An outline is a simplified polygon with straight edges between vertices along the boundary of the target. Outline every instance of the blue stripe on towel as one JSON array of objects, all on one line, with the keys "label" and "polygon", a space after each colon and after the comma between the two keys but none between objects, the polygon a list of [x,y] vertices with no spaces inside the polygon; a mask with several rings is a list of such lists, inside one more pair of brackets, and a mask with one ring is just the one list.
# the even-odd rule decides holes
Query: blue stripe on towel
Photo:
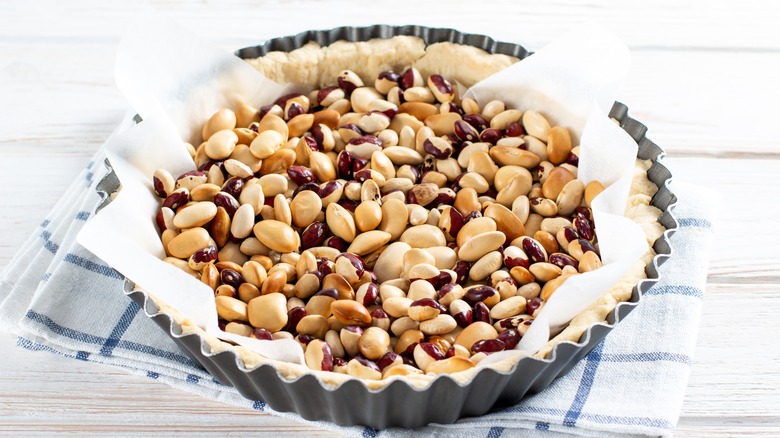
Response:
[{"label": "blue stripe on towel", "polygon": [[695,287],[684,285],[666,285],[660,286],[656,285],[643,294],[646,296],[671,295],[689,296],[702,299],[704,295],[703,290]]},{"label": "blue stripe on towel", "polygon": [[504,427],[491,427],[487,434],[486,438],[500,438],[503,433],[505,429]]},{"label": "blue stripe on towel", "polygon": [[124,277],[115,270],[105,265],[99,264],[87,259],[71,253],[70,253],[65,256],[64,260],[75,265],[85,269],[111,278],[124,279]]},{"label": "blue stripe on towel", "polygon": [[140,306],[132,300],[123,314],[119,319],[108,338],[103,345],[100,351],[100,354],[106,356],[110,356],[126,331],[140,310]]},{"label": "blue stripe on towel", "polygon": [[565,426],[574,427],[593,386],[595,380],[595,376],[600,362],[604,344],[603,340],[594,347],[594,348],[586,357],[585,369],[582,376],[576,395],[569,410],[564,417],[563,423]]}]

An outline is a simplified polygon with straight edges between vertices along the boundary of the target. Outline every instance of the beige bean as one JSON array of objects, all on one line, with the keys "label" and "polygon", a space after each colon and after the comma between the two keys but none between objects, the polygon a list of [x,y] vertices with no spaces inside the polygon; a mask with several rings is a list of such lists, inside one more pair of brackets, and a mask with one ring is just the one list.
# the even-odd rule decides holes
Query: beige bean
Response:
[{"label": "beige bean", "polygon": [[212,202],[207,201],[205,202],[198,202],[191,205],[178,211],[173,218],[173,224],[176,228],[183,229],[198,227],[204,225],[213,219],[217,212],[217,206]]},{"label": "beige bean", "polygon": [[575,179],[565,185],[559,194],[556,200],[557,210],[559,215],[567,216],[571,215],[578,206],[580,206],[584,196],[585,188],[581,180]]},{"label": "beige bean", "polygon": [[[359,113],[365,113],[369,112],[371,103],[375,100],[382,100],[384,96],[371,87],[363,87],[361,86],[353,91],[350,97],[350,103],[354,112]],[[341,123],[345,123],[343,119]]]},{"label": "beige bean", "polygon": [[553,279],[549,281],[542,287],[541,292],[539,296],[545,302],[547,302],[555,291],[569,278],[573,275],[577,274],[563,274],[558,277]]},{"label": "beige bean", "polygon": [[511,123],[520,121],[522,116],[522,112],[513,108],[508,110],[504,110],[496,115],[490,119],[490,127],[494,129],[503,130]]},{"label": "beige bean", "polygon": [[469,239],[458,249],[458,257],[462,260],[469,262],[475,262],[488,253],[497,250],[506,241],[506,237],[501,231],[491,231],[489,232],[485,232]]},{"label": "beige bean", "polygon": [[236,114],[231,110],[227,108],[222,108],[214,113],[206,122],[203,126],[202,131],[202,137],[204,141],[208,141],[216,132],[224,130],[231,130],[235,128],[237,123]]},{"label": "beige bean", "polygon": [[271,174],[267,175],[263,175],[257,182],[261,187],[264,198],[274,197],[279,194],[284,194],[288,189],[288,179],[282,175],[276,174]]},{"label": "beige bean", "polygon": [[279,173],[284,173],[291,166],[295,163],[296,158],[296,154],[294,150],[289,148],[283,148],[278,150],[269,157],[263,160],[261,166],[259,173],[265,175]]},{"label": "beige bean", "polygon": [[306,227],[316,220],[317,216],[321,213],[322,207],[322,202],[320,197],[311,190],[300,191],[292,201],[290,205],[290,209],[293,223],[297,227],[304,228]]},{"label": "beige bean", "polygon": [[462,247],[465,242],[475,236],[486,232],[498,230],[496,223],[491,217],[479,217],[471,220],[462,227],[456,238],[456,242],[459,247]]},{"label": "beige bean", "polygon": [[324,153],[316,151],[312,151],[310,157],[309,156],[311,170],[320,181],[329,181],[336,178],[336,170],[333,161]]},{"label": "beige bean", "polygon": [[515,165],[523,167],[527,169],[533,169],[541,162],[540,158],[535,154],[523,149],[504,146],[496,146],[491,148],[489,153],[494,162],[501,166],[510,165]]},{"label": "beige bean", "polygon": [[412,299],[405,297],[390,297],[382,302],[382,308],[386,313],[392,317],[397,318],[407,316],[409,307],[413,301]]},{"label": "beige bean", "polygon": [[[430,281],[419,279],[411,282],[407,295],[408,298],[414,301],[427,298],[436,299],[437,293]],[[419,277],[420,273],[410,272],[410,278],[423,278],[423,277]],[[424,277],[428,278],[432,277]]]},{"label": "beige bean", "polygon": [[425,372],[433,374],[451,374],[468,370],[474,367],[475,365],[469,358],[456,355],[455,356],[433,362],[426,368]]},{"label": "beige bean", "polygon": [[501,301],[490,310],[490,317],[494,319],[500,319],[507,318],[521,314],[525,312],[527,299],[522,296],[514,296]]},{"label": "beige bean", "polygon": [[280,252],[289,252],[297,250],[300,245],[300,238],[296,232],[286,223],[274,220],[263,220],[254,225],[253,231],[256,237],[265,245],[273,250]]},{"label": "beige bean", "polygon": [[289,204],[284,194],[280,194],[274,197],[274,219],[281,222],[285,223],[287,225],[292,225],[292,216]]},{"label": "beige bean", "polygon": [[432,256],[432,261],[428,262],[440,269],[451,269],[457,261],[457,254],[452,248],[445,246],[434,246],[421,249]]},{"label": "beige bean", "polygon": [[489,190],[490,186],[487,181],[483,176],[478,173],[474,172],[468,172],[462,176],[459,182],[460,188],[472,188],[479,194],[483,194]]},{"label": "beige bean", "polygon": [[429,117],[439,113],[437,107],[431,103],[418,101],[408,101],[401,104],[398,108],[398,113],[405,113],[415,117],[417,120],[424,120]]},{"label": "beige bean", "polygon": [[331,231],[334,235],[343,239],[347,242],[352,242],[356,236],[356,226],[353,218],[350,212],[337,203],[330,203],[326,209],[326,221]]},{"label": "beige bean", "polygon": [[455,133],[454,132],[454,124],[457,120],[461,120],[462,118],[459,113],[455,112],[438,114],[425,118],[425,125],[434,131],[435,136],[441,136]]},{"label": "beige bean", "polygon": [[502,267],[503,261],[503,255],[498,251],[491,251],[476,261],[469,271],[469,279],[476,281],[482,281]]},{"label": "beige bean", "polygon": [[566,161],[572,149],[571,139],[567,128],[560,126],[556,126],[549,129],[547,136],[547,146],[546,151],[550,162],[557,165]]},{"label": "beige bean", "polygon": [[562,269],[554,264],[546,262],[541,262],[537,263],[530,264],[529,270],[536,280],[543,283],[551,280],[558,277],[562,274]]},{"label": "beige bean", "polygon": [[408,212],[404,202],[396,199],[390,199],[382,204],[381,208],[382,212],[382,218],[378,228],[379,230],[387,232],[391,235],[391,240],[397,240],[404,232],[408,219]]},{"label": "beige bean", "polygon": [[337,320],[341,323],[347,326],[349,325],[368,326],[371,322],[371,316],[366,308],[361,304],[355,301],[347,299],[341,299],[334,301],[331,305],[331,311]]},{"label": "beige bean", "polygon": [[330,325],[326,317],[319,315],[311,315],[311,314],[302,318],[296,326],[295,330],[300,334],[310,335],[318,339],[323,339],[330,328]]},{"label": "beige bean", "polygon": [[390,346],[390,338],[388,333],[380,328],[376,327],[369,327],[362,334],[358,342],[358,347],[361,353],[367,358],[373,360],[378,360],[387,352]]},{"label": "beige bean", "polygon": [[523,115],[522,119],[523,125],[527,133],[539,139],[546,139],[550,130],[550,124],[543,115],[536,111],[528,110]]},{"label": "beige bean", "polygon": [[443,233],[438,227],[427,224],[412,226],[402,233],[399,240],[408,244],[413,248],[426,248],[434,246],[446,246],[446,239]]},{"label": "beige bean", "polygon": [[220,160],[229,157],[238,143],[238,136],[230,129],[218,131],[210,136],[209,140],[205,143],[204,150],[205,154],[211,159]]},{"label": "beige bean", "polygon": [[387,244],[391,239],[391,235],[387,232],[376,230],[373,230],[361,233],[356,236],[347,250],[348,252],[362,256],[372,252]]},{"label": "beige bean", "polygon": [[357,229],[362,232],[373,230],[381,224],[382,214],[381,206],[376,201],[370,200],[365,200],[355,209],[355,221]]},{"label": "beige bean", "polygon": [[274,130],[269,130],[261,132],[250,144],[250,152],[256,157],[260,159],[265,159],[271,156],[285,144],[286,140],[282,134]]},{"label": "beige bean", "polygon": [[605,188],[601,182],[594,180],[587,184],[584,190],[584,197],[587,207],[592,208],[592,203],[593,199],[601,193]]},{"label": "beige bean", "polygon": [[478,193],[472,188],[465,188],[458,191],[453,207],[465,217],[473,211],[481,211],[481,204],[478,200]]},{"label": "beige bean", "polygon": [[383,153],[396,165],[418,165],[424,162],[423,156],[417,151],[408,147],[400,146],[391,146],[383,149]]},{"label": "beige bean", "polygon": [[[239,239],[243,239],[249,236],[252,232],[254,224],[254,218],[255,218],[253,206],[245,203],[237,209],[232,220],[230,229],[232,236]],[[214,209],[216,214],[216,206]]]},{"label": "beige bean", "polygon": [[587,251],[580,258],[578,271],[581,273],[588,272],[599,268],[602,266],[602,262],[597,254],[591,251]]},{"label": "beige bean", "polygon": [[198,250],[209,246],[209,242],[211,237],[207,231],[200,227],[196,227],[184,231],[171,239],[167,246],[168,253],[175,257],[183,259],[189,258],[194,253]]},{"label": "beige bean", "polygon": [[500,168],[498,167],[490,156],[488,152],[482,151],[473,152],[471,159],[468,164],[467,169],[468,172],[474,172],[482,176],[488,184],[493,185],[495,181],[495,176]]},{"label": "beige bean", "polygon": [[522,236],[524,232],[524,226],[522,221],[510,210],[506,207],[500,204],[495,203],[488,206],[483,212],[484,217],[493,219],[496,225],[496,229],[504,233],[509,241],[513,240],[518,237]]},{"label": "beige bean", "polygon": [[473,344],[479,340],[490,339],[494,339],[498,337],[498,333],[493,326],[485,322],[479,321],[480,322],[475,322],[464,328],[455,339],[455,344],[460,345],[470,351]]},{"label": "beige bean", "polygon": [[281,293],[274,292],[252,299],[248,304],[248,320],[252,326],[259,328],[263,328],[272,332],[276,332],[282,329],[287,323],[288,319],[286,307],[287,298]]},{"label": "beige bean", "polygon": [[419,329],[421,331],[425,334],[430,336],[433,335],[443,335],[449,333],[457,327],[457,324],[455,320],[452,316],[445,314],[440,314],[434,318],[426,320],[420,322]]},{"label": "beige bean", "polygon": [[381,284],[388,280],[401,277],[403,269],[403,260],[406,253],[412,248],[407,243],[401,242],[392,242],[379,257],[375,263],[374,268],[374,272],[377,277],[379,283]]},{"label": "beige bean", "polygon": [[229,321],[240,321],[244,322],[248,321],[247,314],[247,307],[246,303],[240,300],[223,295],[220,295],[214,298],[217,304],[217,313],[221,319]]},{"label": "beige bean", "polygon": [[192,201],[202,202],[203,201],[213,201],[214,196],[221,191],[221,186],[215,184],[209,183],[205,183],[197,186],[193,188],[190,192],[190,197]]}]

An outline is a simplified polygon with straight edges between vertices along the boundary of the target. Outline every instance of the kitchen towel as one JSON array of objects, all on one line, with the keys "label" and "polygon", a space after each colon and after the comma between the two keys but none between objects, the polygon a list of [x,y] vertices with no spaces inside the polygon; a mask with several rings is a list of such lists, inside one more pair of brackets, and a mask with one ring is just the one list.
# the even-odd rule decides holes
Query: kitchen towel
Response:
[{"label": "kitchen towel", "polygon": [[[0,327],[19,337],[16,344],[29,350],[50,352],[80,360],[108,364],[214,400],[277,415],[350,436],[412,436],[419,434],[446,436],[477,436],[546,435],[553,432],[590,436],[671,435],[678,419],[687,383],[698,330],[717,200],[711,192],[696,186],[673,182],[672,190],[680,198],[674,212],[680,226],[671,239],[674,254],[660,269],[661,281],[643,296],[641,304],[565,376],[556,380],[543,392],[527,397],[517,405],[474,418],[467,418],[450,425],[432,425],[416,430],[393,429],[379,430],[362,427],[341,427],[328,423],[307,421],[294,414],[275,412],[262,402],[245,400],[234,388],[220,384],[178,349],[175,343],[123,293],[123,276],[77,244],[75,236],[102,200],[95,190],[106,170],[102,149],[94,157],[4,270],[0,287]],[[264,416],[257,416],[258,425],[264,421]]]}]

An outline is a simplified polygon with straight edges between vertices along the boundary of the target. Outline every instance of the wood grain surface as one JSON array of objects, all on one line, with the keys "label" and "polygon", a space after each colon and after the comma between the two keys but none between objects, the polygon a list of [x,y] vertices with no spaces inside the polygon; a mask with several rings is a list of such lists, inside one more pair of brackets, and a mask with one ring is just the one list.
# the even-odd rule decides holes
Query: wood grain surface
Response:
[{"label": "wood grain surface", "polygon": [[[529,1],[392,1],[353,2],[332,0],[242,1],[227,2],[160,0],[149,3],[193,31],[230,50],[303,30],[380,23],[450,27],[521,43],[533,51],[577,24],[590,21],[606,26],[624,40],[632,50],[632,69],[620,97],[650,129],[648,136],[668,151],[667,165],[676,178],[714,188],[722,196],[697,347],[689,385],[676,434],[680,436],[780,436],[780,350],[777,340],[780,309],[780,239],[776,224],[780,215],[780,140],[777,132],[780,96],[780,28],[776,23],[780,9],[771,1],[657,1],[650,3],[564,0],[546,3]],[[8,264],[16,251],[129,108],[114,84],[113,65],[118,42],[132,14],[145,6],[139,1],[52,1],[0,2],[0,269]],[[116,369],[16,348],[14,338],[0,333],[0,434],[48,435],[53,433],[146,435],[193,434],[224,435],[260,433],[321,436],[333,433],[294,422],[213,402]]]}]

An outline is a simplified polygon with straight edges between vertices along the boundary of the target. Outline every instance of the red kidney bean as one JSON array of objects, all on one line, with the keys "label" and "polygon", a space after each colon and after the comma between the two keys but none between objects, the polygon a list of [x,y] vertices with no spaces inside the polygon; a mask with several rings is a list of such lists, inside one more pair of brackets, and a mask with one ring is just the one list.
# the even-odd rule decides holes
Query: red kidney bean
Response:
[{"label": "red kidney bean", "polygon": [[197,251],[191,256],[193,262],[198,263],[209,263],[215,261],[217,258],[218,252],[216,247],[212,245]]},{"label": "red kidney bean", "polygon": [[297,116],[305,113],[304,109],[301,105],[296,102],[293,102],[289,107],[285,115],[286,116],[286,120],[290,120]]},{"label": "red kidney bean", "polygon": [[379,79],[383,79],[392,82],[398,83],[400,79],[400,75],[399,74],[392,71],[386,71],[379,73],[378,78]]},{"label": "red kidney bean", "polygon": [[334,248],[342,252],[346,251],[349,246],[346,241],[337,236],[331,236],[324,240],[324,245],[329,247]]},{"label": "red kidney bean", "polygon": [[473,344],[471,349],[473,353],[477,353],[481,352],[489,354],[492,353],[502,351],[506,349],[506,344],[502,341],[498,339],[484,339],[478,341]]},{"label": "red kidney bean", "polygon": [[380,372],[382,372],[381,371],[377,364],[374,362],[362,356],[359,355],[353,358],[358,361],[360,364],[364,366]]},{"label": "red kidney bean", "polygon": [[231,218],[232,218],[236,211],[240,206],[236,198],[228,193],[224,192],[219,192],[214,198],[213,203],[218,207],[223,207]]},{"label": "red kidney bean", "polygon": [[[258,111],[259,118],[261,121],[275,105],[276,104],[269,104],[261,107]],[[250,129],[252,129],[256,132],[257,132],[257,126],[253,126],[255,127],[253,128],[250,125]]]},{"label": "red kidney bean", "polygon": [[222,188],[222,192],[224,192],[232,196],[236,199],[238,199],[245,183],[244,179],[237,177],[232,177],[225,182]]},{"label": "red kidney bean", "polygon": [[339,177],[346,179],[351,179],[352,173],[352,167],[354,159],[352,155],[348,152],[346,150],[342,150],[337,157],[337,169]]},{"label": "red kidney bean", "polygon": [[440,311],[440,313],[447,313],[447,308],[442,305],[435,300],[431,298],[422,298],[411,303],[410,306],[420,306],[431,307]]},{"label": "red kidney bean", "polygon": [[435,202],[438,205],[453,205],[456,198],[456,194],[454,190],[446,187],[439,189]]},{"label": "red kidney bean", "polygon": [[505,349],[510,350],[514,349],[518,344],[521,337],[518,331],[514,328],[509,328],[499,333],[499,334],[497,339],[501,341],[505,344]]},{"label": "red kidney bean", "polygon": [[306,249],[314,247],[321,246],[327,237],[328,230],[327,225],[323,222],[313,222],[301,232],[301,240],[303,249]]},{"label": "red kidney bean", "polygon": [[331,274],[334,270],[334,264],[331,260],[323,258],[317,258],[317,270],[321,273],[323,277]]},{"label": "red kidney bean", "polygon": [[332,180],[325,183],[320,189],[318,194],[322,199],[326,198],[332,194],[344,185],[344,182],[340,180]]},{"label": "red kidney bean", "polygon": [[172,209],[175,212],[179,208],[189,202],[189,190],[181,188],[175,191],[166,197],[164,201],[162,206]]},{"label": "red kidney bean", "polygon": [[565,161],[566,164],[569,164],[575,167],[578,167],[579,157],[575,154],[571,152],[570,152]]},{"label": "red kidney bean", "polygon": [[297,333],[296,328],[301,319],[308,315],[304,307],[300,306],[292,307],[288,312],[288,322],[286,326],[282,330],[286,331],[294,335]]},{"label": "red kidney bean", "polygon": [[340,76],[337,81],[339,87],[344,90],[344,92],[348,95],[352,93],[356,88],[358,88],[357,84],[351,82],[345,78]]},{"label": "red kidney bean", "polygon": [[462,284],[466,281],[470,268],[470,264],[467,262],[462,260],[458,260],[453,270],[458,276],[456,280],[458,284]]},{"label": "red kidney bean", "polygon": [[300,343],[304,345],[308,345],[311,341],[315,339],[313,336],[306,334],[299,334],[301,335],[297,335],[295,339]]},{"label": "red kidney bean", "polygon": [[573,224],[575,229],[582,238],[588,241],[592,241],[595,236],[594,228],[592,222],[587,218],[576,214],[573,220]]},{"label": "red kidney bean", "polygon": [[[444,141],[438,142],[436,144],[429,139],[426,139],[423,143],[423,148],[425,151],[427,153],[438,159],[447,159],[452,155],[453,151],[452,147]],[[441,147],[437,146],[438,143]]]},{"label": "red kidney bean", "polygon": [[364,261],[358,256],[354,254],[346,252],[342,252],[335,258],[334,262],[338,261],[340,258],[344,258],[350,261],[355,270],[357,278],[362,278],[364,273],[366,269]]},{"label": "red kidney bean", "polygon": [[473,306],[477,303],[485,300],[499,293],[493,288],[489,286],[485,285],[481,285],[474,287],[470,288],[464,295],[463,300]]},{"label": "red kidney bean", "polygon": [[482,131],[480,135],[480,141],[489,143],[495,145],[502,137],[501,131],[496,129],[491,128],[487,128]]},{"label": "red kidney bean", "polygon": [[464,217],[464,224],[467,223],[473,219],[480,218],[482,217],[481,211],[473,210],[468,215]]},{"label": "red kidney bean", "polygon": [[337,358],[333,358],[333,366],[336,367],[345,367],[347,366],[347,362],[345,359],[335,357]]},{"label": "red kidney bean", "polygon": [[317,179],[313,172],[308,168],[304,166],[294,165],[287,169],[287,174],[293,182],[300,186],[309,183],[316,183]]},{"label": "red kidney bean", "polygon": [[525,131],[523,126],[518,122],[512,122],[508,124],[504,130],[504,134],[509,137],[519,137],[525,135]]},{"label": "red kidney bean", "polygon": [[414,70],[410,67],[402,73],[399,83],[399,87],[403,90],[413,87],[415,83],[415,75]]},{"label": "red kidney bean", "polygon": [[490,310],[488,308],[484,303],[480,301],[474,304],[473,315],[473,321],[476,322],[481,321],[490,324],[491,322],[491,318],[489,314]]},{"label": "red kidney bean", "polygon": [[317,98],[318,102],[321,102],[325,100],[331,92],[340,88],[341,87],[335,86],[329,86],[319,90],[317,94]]},{"label": "red kidney bean", "polygon": [[540,298],[539,297],[535,297],[527,301],[526,307],[526,311],[529,315],[533,315],[534,312],[541,306],[542,302]]},{"label": "red kidney bean", "polygon": [[253,331],[253,335],[256,339],[261,340],[269,340],[267,341],[273,340],[273,336],[271,332],[265,329],[261,328],[255,328]]},{"label": "red kidney bean", "polygon": [[334,288],[327,288],[319,291],[314,294],[314,296],[325,296],[330,297],[334,299],[338,299],[338,291]]},{"label": "red kidney bean", "polygon": [[380,370],[380,371],[384,371],[385,368],[399,361],[403,361],[402,357],[391,350],[382,356],[376,363]]},{"label": "red kidney bean", "polygon": [[[367,307],[371,305],[376,304],[379,297],[379,289],[377,285],[373,283],[369,283],[366,287],[365,295],[362,298],[361,304]],[[385,311],[380,308],[375,309],[383,312]]]},{"label": "red kidney bean", "polygon": [[480,114],[467,114],[462,117],[462,120],[472,126],[476,131],[481,132],[486,129],[490,126],[489,122]]},{"label": "red kidney bean", "polygon": [[220,276],[222,283],[227,284],[237,289],[244,281],[241,275],[237,271],[230,269],[224,269],[220,271]]},{"label": "red kidney bean", "polygon": [[595,253],[598,254],[598,252],[595,247],[591,242],[584,239],[578,239],[578,243],[579,243],[583,253],[590,251]]},{"label": "red kidney bean", "polygon": [[[320,188],[318,184],[313,182],[309,182],[299,186],[294,190],[292,198],[296,198],[294,197],[299,193],[306,190],[310,190],[319,195],[320,191]],[[273,200],[273,199],[274,198],[270,197],[269,198]]]},{"label": "red kidney bean", "polygon": [[547,258],[546,257],[545,252],[542,246],[537,241],[532,238],[526,238],[522,240],[522,248],[528,257],[531,263],[545,262]]},{"label": "red kidney bean", "polygon": [[438,90],[441,94],[449,94],[453,93],[453,88],[449,81],[448,81],[442,76],[438,74],[429,75],[429,79]]},{"label": "red kidney bean", "polygon": [[571,266],[577,269],[578,267],[578,261],[572,257],[567,254],[561,253],[554,253],[549,256],[549,262],[563,269],[566,266]]},{"label": "red kidney bean", "polygon": [[434,344],[430,342],[420,342],[419,345],[423,351],[435,360],[441,360],[445,358],[444,353]]},{"label": "red kidney bean", "polygon": [[274,103],[274,104],[279,106],[283,109],[285,107],[288,100],[294,98],[298,97],[303,95],[300,93],[289,93],[291,94],[284,95],[278,98]]},{"label": "red kidney bean", "polygon": [[574,228],[569,226],[566,226],[563,228],[564,232],[564,238],[565,238],[567,242],[571,242],[580,238],[579,234],[577,232]]},{"label": "red kidney bean", "polygon": [[356,208],[360,205],[360,201],[355,201],[348,199],[342,199],[338,201],[338,204],[345,208],[347,210],[353,213],[355,212]]}]

